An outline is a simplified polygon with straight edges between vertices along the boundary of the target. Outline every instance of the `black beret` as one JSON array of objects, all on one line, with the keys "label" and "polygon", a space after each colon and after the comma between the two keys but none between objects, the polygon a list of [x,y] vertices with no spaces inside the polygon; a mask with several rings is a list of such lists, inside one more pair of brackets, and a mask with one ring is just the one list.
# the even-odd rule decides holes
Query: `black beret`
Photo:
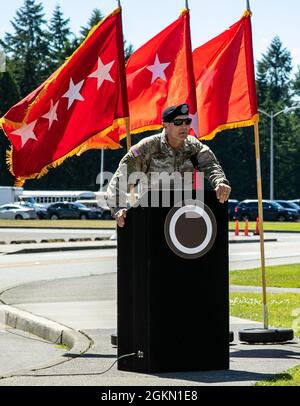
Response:
[{"label": "black beret", "polygon": [[170,122],[175,118],[180,115],[185,115],[189,114],[189,108],[187,104],[179,104],[181,105],[177,105],[171,106],[165,109],[162,114],[162,121],[165,122]]}]

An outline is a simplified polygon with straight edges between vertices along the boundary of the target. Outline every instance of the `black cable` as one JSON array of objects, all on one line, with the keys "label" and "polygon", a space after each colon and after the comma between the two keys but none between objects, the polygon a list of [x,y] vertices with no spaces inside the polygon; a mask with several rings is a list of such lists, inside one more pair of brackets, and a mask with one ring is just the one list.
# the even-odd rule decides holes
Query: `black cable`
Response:
[{"label": "black cable", "polygon": [[18,374],[5,377],[0,377],[0,379],[10,378],[19,377],[54,377],[73,376],[93,376],[102,375],[106,373],[115,365],[118,360],[136,355],[138,354],[134,353],[129,353],[131,354],[126,354],[119,357],[105,370],[101,372],[90,373],[74,374],[52,374],[44,375],[32,374],[20,375]]},{"label": "black cable", "polygon": [[61,343],[62,336],[62,332],[55,341],[42,340],[24,335],[13,332],[9,329],[6,328],[4,331],[8,332],[10,334],[17,336],[34,341],[36,341],[48,344],[57,344]]}]

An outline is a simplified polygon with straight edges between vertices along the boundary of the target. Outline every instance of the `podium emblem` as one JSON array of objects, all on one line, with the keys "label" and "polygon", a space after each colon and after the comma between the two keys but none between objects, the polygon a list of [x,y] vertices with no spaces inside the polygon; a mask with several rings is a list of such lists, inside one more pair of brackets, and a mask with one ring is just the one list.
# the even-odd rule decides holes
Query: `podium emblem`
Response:
[{"label": "podium emblem", "polygon": [[164,227],[165,238],[170,249],[178,256],[185,259],[193,259],[198,258],[206,254],[212,247],[215,241],[217,233],[217,223],[214,215],[208,206],[202,203],[198,204],[192,201],[192,203],[173,207],[166,216]]}]

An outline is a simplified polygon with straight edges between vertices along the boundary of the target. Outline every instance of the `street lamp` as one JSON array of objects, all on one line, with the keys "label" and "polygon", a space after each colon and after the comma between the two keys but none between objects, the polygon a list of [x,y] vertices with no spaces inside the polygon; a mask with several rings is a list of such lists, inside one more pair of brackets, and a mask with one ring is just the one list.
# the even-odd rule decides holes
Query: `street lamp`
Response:
[{"label": "street lamp", "polygon": [[290,111],[300,108],[300,104],[299,106],[286,107],[286,108],[279,111],[274,114],[272,110],[270,113],[268,113],[261,109],[258,109],[259,112],[265,115],[270,118],[270,200],[274,200],[274,118],[282,113],[287,113]]}]

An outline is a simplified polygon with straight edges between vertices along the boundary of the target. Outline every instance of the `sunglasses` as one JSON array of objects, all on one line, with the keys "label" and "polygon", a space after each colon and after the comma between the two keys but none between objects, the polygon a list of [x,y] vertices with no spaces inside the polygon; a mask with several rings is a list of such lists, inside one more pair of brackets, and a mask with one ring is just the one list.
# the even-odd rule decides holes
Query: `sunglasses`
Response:
[{"label": "sunglasses", "polygon": [[183,125],[183,123],[188,126],[192,123],[192,119],[190,118],[186,118],[184,119],[175,119],[171,121],[175,126],[179,126]]}]

